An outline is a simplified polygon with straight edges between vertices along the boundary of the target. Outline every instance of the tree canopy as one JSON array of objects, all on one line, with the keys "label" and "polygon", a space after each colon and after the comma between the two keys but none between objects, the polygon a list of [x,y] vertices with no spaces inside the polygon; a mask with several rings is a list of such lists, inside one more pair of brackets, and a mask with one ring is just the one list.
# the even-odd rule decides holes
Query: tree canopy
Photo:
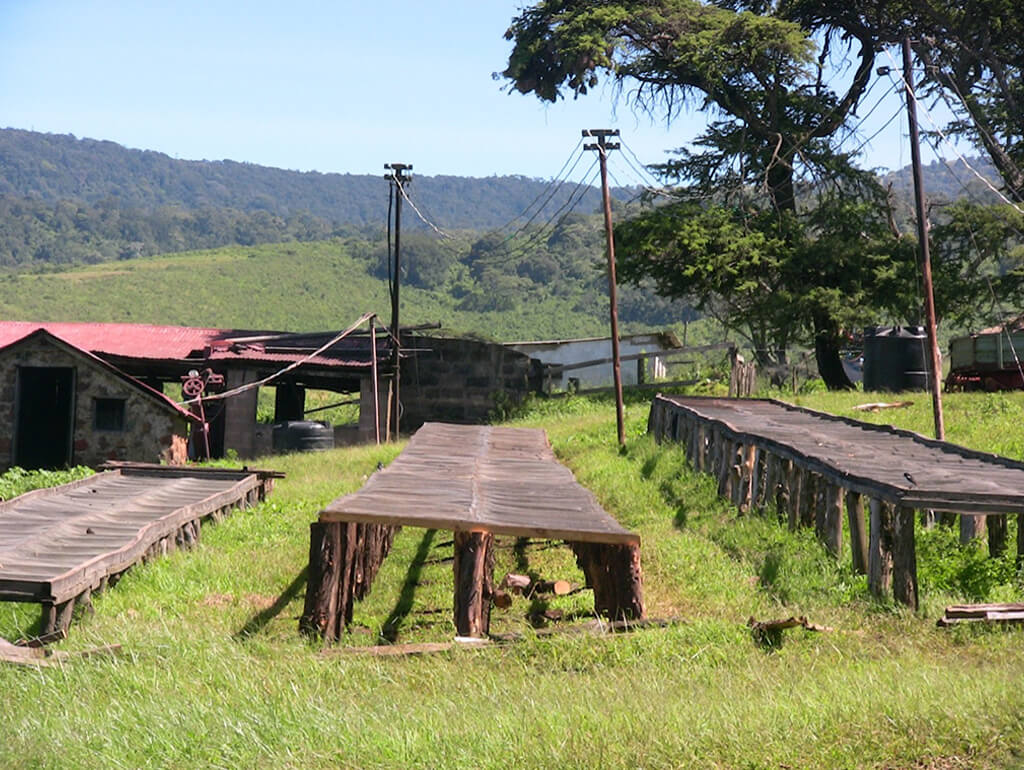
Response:
[{"label": "tree canopy", "polygon": [[[876,49],[871,35],[827,25],[808,29],[769,3],[706,3],[695,0],[545,0],[525,10],[514,20],[506,36],[515,43],[504,75],[516,90],[554,101],[566,91],[582,96],[608,76],[633,108],[673,120],[688,105],[711,112],[715,119],[691,149],[684,149],[659,169],[667,180],[683,184],[683,195],[699,201],[657,208],[618,228],[626,280],[649,278],[668,296],[692,296],[704,309],[714,309],[731,328],[745,329],[762,361],[780,360],[789,344],[810,338],[814,342],[820,372],[830,387],[850,387],[839,358],[848,306],[863,311],[874,292],[874,254],[890,253],[899,246],[883,224],[864,239],[854,238],[838,257],[829,228],[840,224],[842,233],[856,227],[868,201],[877,203],[881,190],[838,149],[837,135],[868,85]],[[857,63],[844,88],[835,89],[834,56]]]}]

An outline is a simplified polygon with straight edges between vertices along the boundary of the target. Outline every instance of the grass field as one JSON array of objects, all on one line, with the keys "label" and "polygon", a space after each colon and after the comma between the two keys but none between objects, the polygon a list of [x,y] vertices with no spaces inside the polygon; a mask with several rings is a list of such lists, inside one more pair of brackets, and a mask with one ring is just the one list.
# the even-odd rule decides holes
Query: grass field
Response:
[{"label": "grass field", "polygon": [[[536,403],[516,424],[545,427],[559,456],[624,525],[641,533],[649,615],[681,618],[678,624],[607,638],[576,635],[533,636],[527,617],[540,609],[562,609],[565,625],[586,615],[590,599],[586,592],[544,603],[521,600],[493,614],[492,631],[522,631],[527,639],[514,644],[396,659],[327,654],[298,635],[310,522],[325,502],[360,485],[377,464],[394,458],[399,447],[365,448],[271,458],[262,462],[288,472],[268,502],[204,529],[200,547],[133,570],[117,587],[95,600],[95,614],[76,623],[62,650],[121,643],[120,657],[80,659],[49,669],[1,667],[0,767],[455,767],[988,768],[1024,766],[1024,639],[1019,631],[935,628],[943,603],[968,598],[964,588],[1000,599],[1020,596],[1014,570],[988,569],[983,561],[938,537],[921,547],[922,610],[916,614],[869,600],[864,579],[825,557],[809,534],[789,534],[770,518],[740,517],[717,497],[709,480],[689,472],[678,449],[656,446],[645,437],[646,401],[628,405],[628,451],[615,451],[613,412],[608,401],[577,399]],[[437,641],[451,639],[451,534],[404,529],[341,648],[390,641]],[[1024,394],[950,397],[947,421],[950,440],[1024,459]],[[511,569],[580,582],[569,550],[556,544],[500,540],[498,576]],[[793,615],[833,628],[830,632],[787,631],[782,646],[766,651],[753,642],[745,621]],[[868,417],[929,433],[930,406],[924,396],[911,408]],[[24,607],[0,604],[0,637],[29,633],[36,615]],[[802,396],[800,403],[841,413],[876,394]]]}]

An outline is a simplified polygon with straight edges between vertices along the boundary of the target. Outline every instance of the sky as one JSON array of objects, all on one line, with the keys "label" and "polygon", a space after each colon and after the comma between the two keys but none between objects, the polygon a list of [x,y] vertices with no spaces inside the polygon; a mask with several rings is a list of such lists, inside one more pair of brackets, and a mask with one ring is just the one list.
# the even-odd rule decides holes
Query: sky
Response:
[{"label": "sky", "polygon": [[[302,171],[379,174],[389,162],[413,163],[415,175],[520,175],[547,180],[557,176],[578,143],[582,128],[618,128],[625,146],[644,164],[663,162],[668,150],[686,145],[705,127],[706,114],[687,112],[668,124],[635,114],[606,87],[547,106],[533,96],[512,93],[491,74],[504,68],[511,45],[502,35],[523,3],[500,0],[436,0],[430,4],[407,0],[231,2],[220,0],[0,0],[0,126],[107,140],[184,159],[233,160]],[[905,116],[901,116],[864,148],[867,167],[899,168],[909,163]],[[862,139],[868,138],[901,108],[899,96],[891,95],[864,121]],[[611,166],[619,185],[643,182],[643,174],[622,164]],[[883,79],[872,94],[882,95],[891,83]],[[925,163],[935,157],[924,147]]]}]

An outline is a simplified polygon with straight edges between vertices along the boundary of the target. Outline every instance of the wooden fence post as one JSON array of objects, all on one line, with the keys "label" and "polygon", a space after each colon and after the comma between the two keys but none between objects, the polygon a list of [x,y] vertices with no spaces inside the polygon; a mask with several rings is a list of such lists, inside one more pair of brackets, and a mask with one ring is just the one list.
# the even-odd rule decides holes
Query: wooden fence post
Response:
[{"label": "wooden fence post", "polygon": [[842,539],[842,491],[839,486],[830,483],[826,485],[824,496],[825,500],[822,540],[828,552],[838,559],[841,551]]},{"label": "wooden fence post", "polygon": [[643,580],[640,559],[640,550],[638,546],[591,543],[570,543],[578,563],[594,593],[595,613],[613,620],[628,619],[642,619],[646,616],[643,595]]}]

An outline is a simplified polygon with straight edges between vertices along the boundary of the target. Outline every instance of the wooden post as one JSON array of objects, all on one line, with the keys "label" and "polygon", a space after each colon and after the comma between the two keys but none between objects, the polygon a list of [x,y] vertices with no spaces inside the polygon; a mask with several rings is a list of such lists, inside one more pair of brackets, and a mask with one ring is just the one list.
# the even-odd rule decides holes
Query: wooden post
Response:
[{"label": "wooden post", "polygon": [[893,512],[890,504],[876,498],[871,498],[869,502],[870,513],[868,582],[871,593],[878,598],[886,596],[891,587],[893,563],[893,541],[892,524]]},{"label": "wooden post", "polygon": [[989,552],[991,558],[997,558],[1001,556],[1006,552],[1007,546],[1008,531],[1007,518],[1005,514],[988,514],[986,518]]},{"label": "wooden post", "polygon": [[639,546],[592,543],[570,543],[581,569],[586,576],[587,584],[594,592],[595,613],[613,620],[638,620],[646,617],[643,596],[643,581]]},{"label": "wooden post", "polygon": [[915,510],[904,506],[896,506],[893,516],[894,532],[893,564],[892,575],[894,600],[916,611],[918,607],[918,584],[916,566],[915,533]]},{"label": "wooden post", "polygon": [[842,536],[842,491],[836,484],[827,484],[824,495],[825,500],[824,513],[824,525],[822,535],[822,542],[831,555],[838,558],[841,552]]},{"label": "wooden post", "polygon": [[803,470],[796,462],[790,460],[787,482],[788,492],[788,503],[787,507],[788,527],[790,531],[796,531],[800,522],[799,512],[801,505],[801,499],[803,492]]},{"label": "wooden post", "polygon": [[494,592],[493,575],[494,558],[493,535],[484,531],[454,532],[454,561],[453,565],[455,581],[454,598],[454,617],[457,635],[465,637],[484,637],[489,630],[491,600]]},{"label": "wooden post", "polygon": [[708,467],[708,438],[709,434],[702,420],[697,431],[697,437],[698,447],[697,458],[698,464],[697,469],[701,472],[705,472]]},{"label": "wooden post", "polygon": [[986,530],[986,515],[972,515],[963,513],[959,515],[960,521],[960,545],[968,545],[972,540],[981,538]]},{"label": "wooden post", "polygon": [[813,527],[815,524],[815,520],[817,505],[817,483],[818,479],[817,475],[810,471],[804,469],[802,476],[799,516],[799,525],[805,527]]},{"label": "wooden post", "polygon": [[345,525],[340,522],[323,523],[314,521],[310,526],[310,539],[309,562],[305,603],[299,626],[301,633],[321,636],[327,641],[334,641],[337,637],[337,623],[340,577],[345,565],[342,561],[342,529]]},{"label": "wooden post", "polygon": [[863,499],[861,495],[852,491],[847,491],[845,500],[847,514],[853,571],[859,574],[867,574],[868,566],[868,555],[867,534],[865,528]]},{"label": "wooden post", "polygon": [[732,469],[734,464],[736,452],[736,444],[731,440],[721,435],[719,443],[721,447],[718,462],[718,496],[731,500],[732,483]]},{"label": "wooden post", "polygon": [[1019,571],[1024,564],[1024,514],[1018,514],[1017,519],[1017,536],[1016,541],[1017,551],[1015,563]]}]

